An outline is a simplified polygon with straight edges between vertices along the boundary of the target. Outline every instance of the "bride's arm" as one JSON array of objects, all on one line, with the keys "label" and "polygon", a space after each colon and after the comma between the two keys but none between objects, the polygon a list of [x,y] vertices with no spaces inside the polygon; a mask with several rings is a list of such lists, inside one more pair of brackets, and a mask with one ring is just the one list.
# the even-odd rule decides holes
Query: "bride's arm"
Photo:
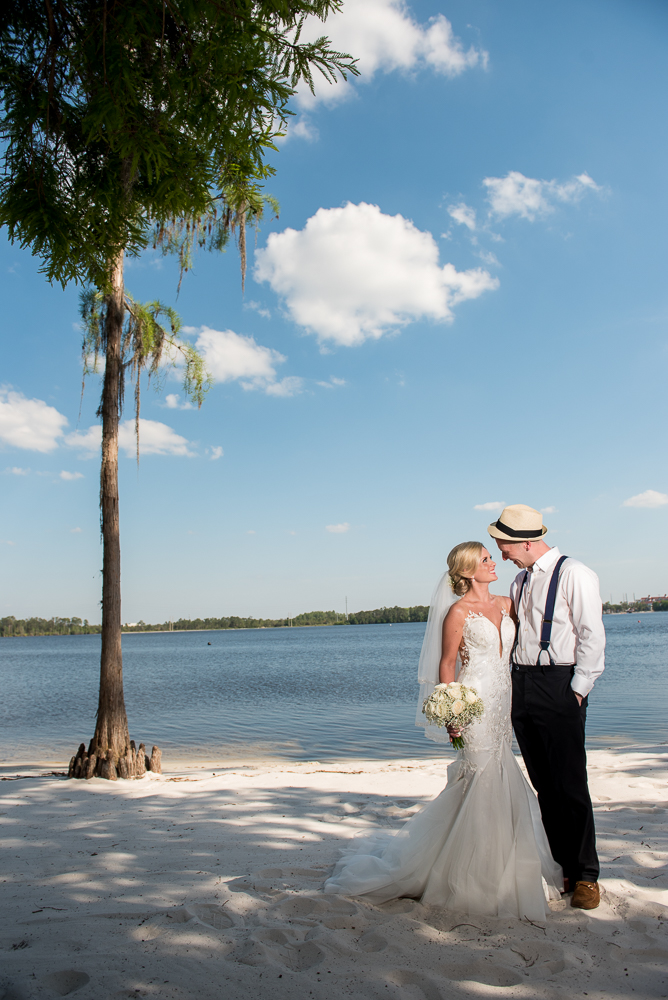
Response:
[{"label": "bride's arm", "polygon": [[462,641],[463,629],[465,618],[465,614],[459,603],[451,607],[443,622],[442,641],[442,653],[439,668],[439,683],[449,683],[455,680],[457,655]]}]

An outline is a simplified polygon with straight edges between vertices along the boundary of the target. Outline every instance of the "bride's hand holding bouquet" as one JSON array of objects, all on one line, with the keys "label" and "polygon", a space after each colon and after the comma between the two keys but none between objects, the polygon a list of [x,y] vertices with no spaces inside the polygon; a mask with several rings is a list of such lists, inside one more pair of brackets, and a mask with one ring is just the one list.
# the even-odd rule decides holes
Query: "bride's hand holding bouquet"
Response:
[{"label": "bride's hand holding bouquet", "polygon": [[464,748],[465,742],[461,733],[472,722],[483,714],[484,705],[475,688],[454,682],[437,684],[433,692],[424,702],[422,710],[428,722],[448,730],[453,746],[458,750]]}]

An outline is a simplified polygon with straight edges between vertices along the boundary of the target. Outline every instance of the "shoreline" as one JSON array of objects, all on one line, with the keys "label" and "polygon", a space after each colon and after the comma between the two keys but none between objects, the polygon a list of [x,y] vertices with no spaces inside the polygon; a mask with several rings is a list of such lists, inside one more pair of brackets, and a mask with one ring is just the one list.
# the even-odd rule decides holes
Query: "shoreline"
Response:
[{"label": "shoreline", "polygon": [[[201,753],[184,754],[182,750],[172,754],[169,747],[161,746],[163,771],[215,770],[217,774],[240,769],[305,767],[315,765],[341,773],[360,768],[371,770],[400,763],[416,767],[439,765],[445,768],[455,759],[455,752],[444,744],[440,753],[427,753],[417,756],[324,756],[320,759],[312,758],[295,758],[265,753],[254,755],[250,753],[229,754]],[[668,740],[660,741],[653,739],[631,743],[627,734],[588,737],[586,749],[588,755],[604,752],[615,753],[652,752],[668,757]],[[56,753],[52,756],[46,754],[33,758],[8,759],[0,756],[0,781],[8,772],[26,772],[27,776],[33,776],[40,772],[67,771],[71,754],[61,756]],[[512,751],[522,767],[522,758],[515,743]],[[136,779],[128,779],[131,784]]]}]

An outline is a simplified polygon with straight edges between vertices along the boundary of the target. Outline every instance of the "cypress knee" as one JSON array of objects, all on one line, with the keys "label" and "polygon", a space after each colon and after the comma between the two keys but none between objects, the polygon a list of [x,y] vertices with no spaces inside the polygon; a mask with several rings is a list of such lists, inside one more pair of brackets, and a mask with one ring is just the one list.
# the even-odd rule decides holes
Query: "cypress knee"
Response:
[{"label": "cypress knee", "polygon": [[135,772],[136,778],[143,778],[146,772],[146,760],[144,743],[142,743],[137,750]]},{"label": "cypress knee", "polygon": [[152,748],[152,752],[149,764],[150,769],[153,773],[160,774],[162,773],[161,768],[161,751],[155,744]]}]

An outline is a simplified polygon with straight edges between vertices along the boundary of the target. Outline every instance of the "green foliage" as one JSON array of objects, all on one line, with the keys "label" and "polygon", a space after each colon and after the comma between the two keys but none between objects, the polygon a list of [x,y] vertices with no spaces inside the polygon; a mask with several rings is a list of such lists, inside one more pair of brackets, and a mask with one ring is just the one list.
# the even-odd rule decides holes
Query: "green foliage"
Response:
[{"label": "green foliage", "polygon": [[666,601],[655,601],[653,605],[653,611],[668,611],[668,600]]},{"label": "green foliage", "polygon": [[[193,620],[183,619],[151,625],[140,620],[136,625],[123,627],[125,632],[211,630],[320,626],[355,624],[382,624],[426,621],[429,609],[423,605],[409,608],[385,608],[350,614],[346,622],[346,615],[333,611],[314,611],[301,614],[293,618],[271,619],[259,619],[237,616],[198,618]],[[82,624],[80,619],[62,619],[54,618],[50,620],[35,618],[19,621],[13,618],[0,619],[0,636],[22,635],[78,634],[82,632],[100,632],[101,626],[89,626],[87,620]]]},{"label": "green foliage", "polygon": [[[118,412],[122,411],[125,375],[129,374],[134,383],[135,421],[138,455],[139,451],[139,427],[141,376],[145,372],[156,389],[161,387],[167,368],[183,364],[182,386],[186,395],[200,406],[213,381],[204,366],[204,359],[192,345],[178,336],[181,324],[178,314],[171,308],[157,301],[144,304],[138,303],[126,292],[124,296],[125,320],[121,344],[122,378]],[[108,299],[102,292],[89,288],[82,292],[80,298],[80,311],[84,332],[82,350],[84,378],[99,371],[99,361],[106,348],[106,338]]]},{"label": "green foliage", "polygon": [[[238,225],[262,198],[258,185],[274,172],[264,159],[288,121],[288,102],[301,80],[313,89],[313,68],[330,80],[358,71],[351,57],[332,50],[325,37],[307,45],[300,42],[301,28],[307,15],[323,19],[340,7],[340,0],[173,0],[151,3],[141,0],[4,0],[0,12],[0,132],[3,142],[3,173],[0,179],[0,225],[7,225],[10,239],[32,249],[50,281],[91,283],[101,290],[108,286],[112,263],[123,250],[132,255],[142,251],[157,233],[159,243],[174,220],[189,219],[199,242],[205,230],[220,250],[232,219]],[[229,222],[208,229],[212,214]]]},{"label": "green foliage", "polygon": [[657,610],[657,605],[649,603],[642,601],[635,601],[631,602],[625,601],[618,604],[608,602],[604,602],[602,606],[603,613],[628,613],[649,612],[653,610]]},{"label": "green foliage", "polygon": [[235,186],[230,183],[219,197],[212,198],[205,212],[198,216],[188,215],[157,223],[154,230],[153,247],[161,250],[163,255],[172,254],[178,256],[180,268],[179,291],[183,276],[192,266],[195,249],[204,249],[210,252],[223,252],[231,235],[235,236],[239,252],[243,291],[247,266],[246,227],[251,224],[256,230],[267,206],[278,218],[279,206],[273,197],[263,194],[257,184]]},{"label": "green foliage", "polygon": [[46,619],[35,617],[23,620],[19,620],[12,616],[0,619],[0,637],[23,636],[96,634],[101,631],[101,625],[89,625],[88,621],[74,617],[69,619],[57,617]]},{"label": "green foliage", "polygon": [[407,608],[395,607],[389,608],[382,608],[370,611],[361,611],[349,615],[348,620],[350,624],[380,624],[412,622],[426,622],[429,608],[425,606],[418,606]]},{"label": "green foliage", "polygon": [[142,622],[128,631],[202,630],[209,629],[265,628],[357,624],[388,624],[426,621],[429,609],[425,606],[402,608],[396,606],[392,608],[383,608],[370,611],[362,611],[350,614],[346,622],[346,615],[333,611],[314,611],[301,614],[293,618],[269,619],[242,618],[237,616],[188,620],[182,619],[155,625],[147,625]]}]

